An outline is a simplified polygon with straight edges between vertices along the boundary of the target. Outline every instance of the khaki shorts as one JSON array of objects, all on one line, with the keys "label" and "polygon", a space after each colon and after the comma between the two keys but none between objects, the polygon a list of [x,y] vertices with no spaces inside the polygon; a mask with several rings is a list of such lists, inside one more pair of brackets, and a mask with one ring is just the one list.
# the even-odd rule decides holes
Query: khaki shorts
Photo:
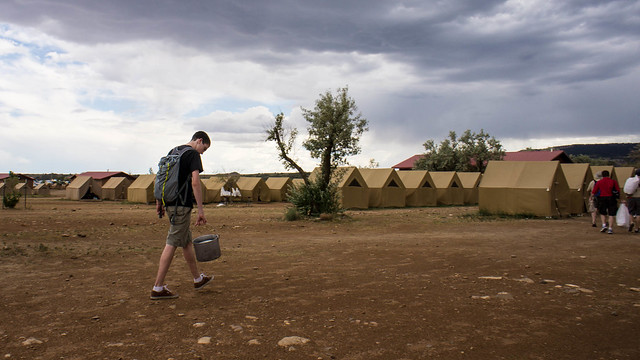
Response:
[{"label": "khaki shorts", "polygon": [[192,242],[192,236],[190,228],[190,220],[192,208],[180,206],[168,206],[165,210],[170,220],[173,215],[173,222],[170,227],[166,241],[166,244],[177,247],[181,247],[184,248]]}]

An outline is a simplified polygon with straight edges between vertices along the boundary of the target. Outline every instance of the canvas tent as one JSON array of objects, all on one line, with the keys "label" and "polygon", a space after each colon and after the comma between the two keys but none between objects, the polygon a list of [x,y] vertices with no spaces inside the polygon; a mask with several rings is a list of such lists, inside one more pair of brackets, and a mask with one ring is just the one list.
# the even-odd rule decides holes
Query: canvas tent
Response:
[{"label": "canvas tent", "polygon": [[291,178],[292,186],[303,186],[304,184],[304,179],[300,178],[293,178],[292,180]]},{"label": "canvas tent", "polygon": [[626,181],[631,177],[635,175],[635,167],[614,167],[614,173],[613,177],[618,183],[621,190],[621,200],[626,200],[627,197],[623,190],[622,190]]},{"label": "canvas tent", "polygon": [[66,187],[66,198],[72,200],[78,200],[82,199],[89,194],[92,178],[89,176],[76,176],[74,180]]},{"label": "canvas tent", "polygon": [[402,207],[406,207],[405,192],[405,187],[402,181],[394,169],[390,168],[378,168],[374,169],[359,169],[360,172],[369,190],[369,200],[368,204],[369,208]]},{"label": "canvas tent", "polygon": [[237,180],[236,184],[242,195],[241,197],[241,201],[254,202],[270,202],[270,192],[265,182],[262,178],[258,177],[241,177]]},{"label": "canvas tent", "polygon": [[614,179],[618,181],[618,182],[621,187],[623,186],[627,179],[635,175],[634,172],[635,168],[633,167],[614,167],[613,174],[614,172],[613,179]]},{"label": "canvas tent", "polygon": [[125,177],[110,177],[106,182],[101,188],[102,190],[102,200],[122,200],[127,199],[127,188],[131,185],[132,181]]},{"label": "canvas tent", "polygon": [[397,173],[405,187],[405,202],[406,206],[418,207],[427,206],[436,206],[437,204],[436,189],[432,179],[427,170],[405,170],[403,171],[398,171]]},{"label": "canvas tent", "polygon": [[75,176],[75,177],[82,176],[88,176],[92,178],[90,188],[91,193],[96,197],[102,199],[104,198],[102,191],[103,186],[112,178],[117,177],[123,177],[128,179],[130,184],[135,178],[135,177],[124,172],[120,171],[90,171],[88,172],[84,172]]},{"label": "canvas tent", "polygon": [[50,188],[48,184],[42,183],[37,185],[36,186],[33,190],[33,194],[36,195],[49,195],[50,193]]},{"label": "canvas tent", "polygon": [[464,193],[460,179],[454,171],[430,171],[429,173],[432,178],[436,188],[437,204],[440,205],[464,205]]},{"label": "canvas tent", "polygon": [[150,204],[149,203],[155,202],[154,194],[154,190],[155,174],[146,174],[144,175],[140,175],[127,189],[127,199],[129,202]]},{"label": "canvas tent", "polygon": [[469,205],[478,205],[478,188],[481,178],[482,174],[479,172],[457,172],[456,174],[460,180],[463,190],[463,200],[464,204]]},{"label": "canvas tent", "polygon": [[288,177],[270,177],[265,182],[269,189],[270,193],[271,201],[275,202],[282,201],[287,201],[287,194],[292,183],[292,180]]},{"label": "canvas tent", "polygon": [[490,213],[502,213],[515,215],[522,214],[530,214],[544,217],[567,216],[570,212],[570,194],[568,185],[558,161],[490,161],[483,175],[479,188],[479,207],[481,211],[486,211]]},{"label": "canvas tent", "polygon": [[[332,176],[332,181],[336,181],[338,190],[340,195],[340,204],[343,209],[364,209],[368,208],[369,200],[369,189],[362,175],[358,169],[354,167],[339,167],[334,170],[334,174]],[[318,167],[313,170],[310,176],[311,180],[320,175],[320,168]]]},{"label": "canvas tent", "polygon": [[588,163],[577,163],[573,164],[561,164],[561,168],[566,179],[570,192],[570,214],[581,214],[586,212],[587,210],[589,195],[586,190],[589,184],[594,179]]},{"label": "canvas tent", "polygon": [[32,188],[28,186],[28,183],[21,182],[15,185],[15,190],[21,194],[23,195],[25,194],[30,195],[34,192],[32,192]]},{"label": "canvas tent", "polygon": [[220,202],[223,200],[222,196],[221,189],[225,188],[225,191],[231,191],[234,184],[232,180],[218,176],[213,176],[203,181],[204,196],[203,200],[206,203]]}]

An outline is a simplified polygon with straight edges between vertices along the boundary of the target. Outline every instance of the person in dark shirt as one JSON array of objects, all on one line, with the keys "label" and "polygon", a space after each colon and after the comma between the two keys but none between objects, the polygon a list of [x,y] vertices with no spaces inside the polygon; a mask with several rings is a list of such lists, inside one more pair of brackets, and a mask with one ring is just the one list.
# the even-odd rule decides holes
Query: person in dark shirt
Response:
[{"label": "person in dark shirt", "polygon": [[607,232],[609,235],[613,233],[612,229],[613,219],[617,212],[617,199],[614,195],[614,189],[619,195],[620,191],[619,184],[608,176],[610,176],[609,171],[605,170],[602,173],[602,180],[597,181],[592,191],[592,194],[597,197],[597,203],[598,211],[601,215],[602,227],[600,232]]},{"label": "person in dark shirt", "polygon": [[210,146],[211,142],[209,137],[204,131],[197,131],[187,144],[179,146],[178,150],[187,147],[193,148],[181,154],[178,178],[178,184],[180,188],[187,181],[188,196],[182,200],[179,196],[176,201],[163,205],[161,200],[156,200],[156,211],[161,218],[166,211],[171,223],[165,246],[160,259],[155,284],[151,292],[151,300],[170,299],[177,298],[178,295],[169,290],[164,283],[165,278],[170,266],[176,250],[179,247],[183,248],[183,255],[194,278],[194,286],[196,290],[200,289],[211,281],[214,276],[208,276],[198,271],[195,255],[192,243],[192,236],[190,226],[190,221],[194,197],[197,208],[197,215],[196,226],[207,224],[204,212],[201,183],[199,174],[203,171],[201,156]]}]

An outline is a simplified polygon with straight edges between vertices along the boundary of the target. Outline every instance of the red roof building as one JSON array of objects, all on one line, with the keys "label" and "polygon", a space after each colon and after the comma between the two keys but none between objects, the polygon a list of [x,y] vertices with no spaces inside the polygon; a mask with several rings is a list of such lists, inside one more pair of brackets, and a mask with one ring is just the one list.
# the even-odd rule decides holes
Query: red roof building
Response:
[{"label": "red roof building", "polygon": [[397,164],[391,167],[397,170],[412,170],[416,161],[424,157],[423,153],[418,155],[415,155]]},{"label": "red roof building", "polygon": [[[14,175],[18,177],[18,181],[22,183],[23,182],[27,182],[27,183],[30,188],[33,188],[34,184],[34,178],[30,176],[22,174],[14,173]],[[0,173],[0,183],[4,183],[5,180],[9,178],[10,174],[8,173]]]}]

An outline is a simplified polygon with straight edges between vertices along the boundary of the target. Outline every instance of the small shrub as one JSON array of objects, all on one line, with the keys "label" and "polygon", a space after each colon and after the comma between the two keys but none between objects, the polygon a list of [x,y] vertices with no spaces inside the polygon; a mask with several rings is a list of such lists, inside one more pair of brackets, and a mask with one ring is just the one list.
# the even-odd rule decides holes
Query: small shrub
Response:
[{"label": "small shrub", "polygon": [[8,208],[14,208],[19,201],[21,196],[20,192],[16,191],[15,188],[19,181],[17,175],[16,177],[12,171],[9,176],[4,182],[3,195],[3,205]]},{"label": "small shrub", "polygon": [[339,193],[336,183],[330,183],[324,191],[320,180],[314,180],[310,179],[308,184],[291,187],[289,194],[288,199],[302,216],[311,216],[316,217],[323,213],[330,214],[337,214],[340,210]]},{"label": "small shrub", "polygon": [[290,221],[296,221],[301,219],[303,217],[302,216],[298,211],[296,207],[288,207],[286,211],[284,216],[285,220]]},{"label": "small shrub", "polygon": [[10,208],[15,208],[15,207],[19,201],[21,196],[21,194],[17,192],[9,192],[3,196],[3,203],[5,207]]}]

